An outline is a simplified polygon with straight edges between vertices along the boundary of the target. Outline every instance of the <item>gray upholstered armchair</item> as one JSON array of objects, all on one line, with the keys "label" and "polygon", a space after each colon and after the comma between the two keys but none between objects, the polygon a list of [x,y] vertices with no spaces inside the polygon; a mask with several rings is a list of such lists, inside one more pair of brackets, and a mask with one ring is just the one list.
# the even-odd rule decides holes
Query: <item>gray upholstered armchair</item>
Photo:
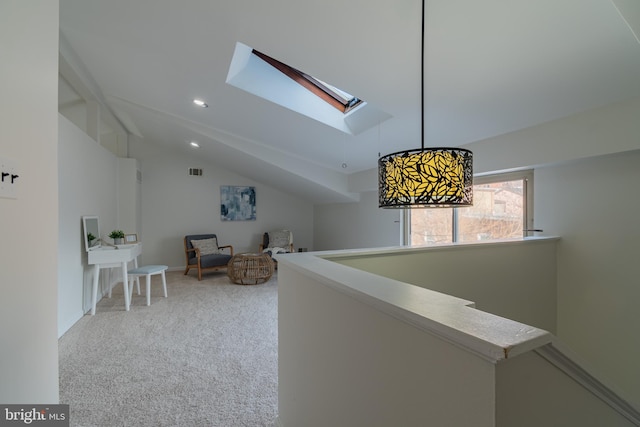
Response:
[{"label": "gray upholstered armchair", "polygon": [[[184,244],[186,260],[185,276],[193,268],[197,269],[198,273],[198,280],[202,280],[202,273],[208,271],[213,271],[226,268],[229,261],[233,255],[233,248],[231,245],[219,246],[216,234],[201,234],[197,235],[189,235],[184,237]],[[229,253],[222,253],[227,249]]]}]

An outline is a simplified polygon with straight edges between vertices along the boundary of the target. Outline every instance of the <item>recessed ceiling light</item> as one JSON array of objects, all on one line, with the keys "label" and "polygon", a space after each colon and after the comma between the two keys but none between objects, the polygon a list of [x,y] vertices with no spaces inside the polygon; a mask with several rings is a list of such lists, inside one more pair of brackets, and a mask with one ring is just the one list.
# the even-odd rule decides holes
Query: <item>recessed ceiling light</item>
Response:
[{"label": "recessed ceiling light", "polygon": [[193,100],[194,104],[195,104],[200,107],[206,108],[209,106],[203,100],[197,99],[195,99]]},{"label": "recessed ceiling light", "polygon": [[192,147],[199,148],[200,146],[197,142],[193,141],[191,141],[190,144]]}]

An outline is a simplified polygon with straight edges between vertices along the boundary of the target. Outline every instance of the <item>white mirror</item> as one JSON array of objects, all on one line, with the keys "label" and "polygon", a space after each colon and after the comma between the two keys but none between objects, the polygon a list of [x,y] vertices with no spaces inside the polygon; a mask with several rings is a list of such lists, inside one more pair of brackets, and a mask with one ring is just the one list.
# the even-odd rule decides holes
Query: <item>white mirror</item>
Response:
[{"label": "white mirror", "polygon": [[100,232],[98,218],[97,216],[82,216],[83,224],[83,228],[84,242],[86,251],[101,247],[100,240]]}]

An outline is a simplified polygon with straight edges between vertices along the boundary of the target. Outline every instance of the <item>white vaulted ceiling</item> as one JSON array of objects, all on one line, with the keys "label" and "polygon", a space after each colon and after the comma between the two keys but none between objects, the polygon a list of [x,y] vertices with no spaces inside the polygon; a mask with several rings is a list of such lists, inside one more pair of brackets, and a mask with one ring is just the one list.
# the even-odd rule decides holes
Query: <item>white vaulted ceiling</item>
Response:
[{"label": "white vaulted ceiling", "polygon": [[[61,48],[73,53],[67,60],[90,75],[100,99],[129,131],[149,143],[189,151],[188,141],[197,140],[201,146],[199,155],[211,162],[319,203],[348,200],[347,175],[376,167],[378,155],[420,146],[420,0],[327,0],[323,1],[277,0],[271,1],[249,0],[60,0]],[[640,13],[637,0],[427,0],[425,57],[426,145],[463,145],[630,98],[640,96],[640,44],[635,34],[640,30]],[[389,114],[391,118],[356,135],[350,135],[225,83],[233,53],[238,41],[345,90]],[[194,108],[193,98],[205,99],[210,108]]]}]

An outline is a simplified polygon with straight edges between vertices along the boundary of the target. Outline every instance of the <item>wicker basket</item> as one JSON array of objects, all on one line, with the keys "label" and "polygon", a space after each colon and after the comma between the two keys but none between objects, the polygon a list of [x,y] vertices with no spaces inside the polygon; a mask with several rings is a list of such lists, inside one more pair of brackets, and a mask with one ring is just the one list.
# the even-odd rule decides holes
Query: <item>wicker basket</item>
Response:
[{"label": "wicker basket", "polygon": [[270,279],[274,271],[274,262],[268,254],[263,254],[241,253],[233,256],[227,266],[227,273],[229,278],[235,283],[244,285],[264,283]]}]

